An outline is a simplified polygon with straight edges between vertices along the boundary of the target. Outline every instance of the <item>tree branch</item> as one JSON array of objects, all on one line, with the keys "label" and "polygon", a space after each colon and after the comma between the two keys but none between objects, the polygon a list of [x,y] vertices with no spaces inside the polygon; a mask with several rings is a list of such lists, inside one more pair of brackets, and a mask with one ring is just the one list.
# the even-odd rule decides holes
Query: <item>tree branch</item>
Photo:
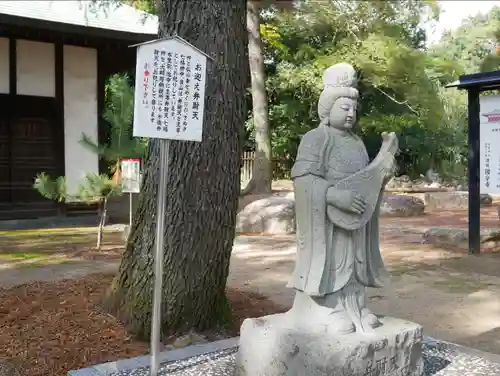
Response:
[{"label": "tree branch", "polygon": [[388,93],[381,89],[376,85],[372,83],[372,86],[391,100],[395,103],[399,105],[403,105],[407,107],[409,110],[418,115],[419,115],[418,111],[412,108],[409,104],[407,100],[403,101],[398,101],[397,99],[390,95]]}]

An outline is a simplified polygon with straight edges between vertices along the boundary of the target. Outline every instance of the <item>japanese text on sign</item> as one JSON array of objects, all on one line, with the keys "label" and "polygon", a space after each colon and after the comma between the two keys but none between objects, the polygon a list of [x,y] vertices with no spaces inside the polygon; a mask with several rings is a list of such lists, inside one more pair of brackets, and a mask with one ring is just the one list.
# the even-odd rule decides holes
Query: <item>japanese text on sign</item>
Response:
[{"label": "japanese text on sign", "polygon": [[496,194],[500,194],[500,96],[496,95],[484,96],[480,97],[480,160],[481,164],[480,175],[480,188],[481,193]]},{"label": "japanese text on sign", "polygon": [[126,193],[140,193],[140,182],[141,178],[140,169],[140,159],[120,159],[121,179],[122,191]]},{"label": "japanese text on sign", "polygon": [[[137,63],[142,73],[136,79],[136,87],[141,87],[139,96],[137,89],[134,113],[134,136],[156,138],[184,140],[201,141],[204,112],[206,72],[206,65],[207,57],[195,48],[177,39],[162,40],[139,46],[137,56]],[[137,84],[140,78],[140,85]]]}]

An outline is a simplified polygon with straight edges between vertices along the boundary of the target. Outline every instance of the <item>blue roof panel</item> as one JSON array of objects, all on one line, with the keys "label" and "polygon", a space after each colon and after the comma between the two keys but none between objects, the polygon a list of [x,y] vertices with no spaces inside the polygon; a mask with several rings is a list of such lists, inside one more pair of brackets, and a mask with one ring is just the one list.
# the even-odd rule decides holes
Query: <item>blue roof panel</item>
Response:
[{"label": "blue roof panel", "polygon": [[465,75],[460,76],[458,80],[445,86],[448,88],[453,87],[460,89],[467,89],[476,88],[480,90],[489,90],[496,89],[500,88],[500,70],[498,71],[487,72],[481,73],[477,73]]}]

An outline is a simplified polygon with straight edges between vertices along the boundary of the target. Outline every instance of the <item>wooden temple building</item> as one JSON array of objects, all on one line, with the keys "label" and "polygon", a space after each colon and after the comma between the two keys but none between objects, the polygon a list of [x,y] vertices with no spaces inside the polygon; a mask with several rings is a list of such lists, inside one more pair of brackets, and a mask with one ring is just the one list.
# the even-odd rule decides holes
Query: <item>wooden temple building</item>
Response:
[{"label": "wooden temple building", "polygon": [[101,117],[103,111],[105,83],[106,78],[115,73],[128,72],[133,75],[135,68],[135,50],[127,46],[156,38],[158,27],[156,17],[146,14],[128,6],[109,3],[107,7],[94,6],[90,1],[79,0],[69,1],[0,1],[0,220],[43,217],[57,214],[56,204],[45,200],[32,187],[37,173],[44,172],[54,177],[63,175],[67,177],[68,190],[75,190],[84,172],[104,172],[107,166],[93,153],[79,144],[83,133],[101,141],[107,138],[107,126]]}]

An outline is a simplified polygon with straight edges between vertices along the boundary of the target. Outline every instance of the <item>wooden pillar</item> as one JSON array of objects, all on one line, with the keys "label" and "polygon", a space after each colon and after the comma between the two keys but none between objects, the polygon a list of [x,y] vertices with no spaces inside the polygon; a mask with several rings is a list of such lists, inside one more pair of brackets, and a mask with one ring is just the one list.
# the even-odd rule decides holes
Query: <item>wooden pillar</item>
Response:
[{"label": "wooden pillar", "polygon": [[8,192],[8,201],[11,205],[13,202],[13,190],[12,186],[13,182],[13,159],[12,150],[15,145],[13,145],[13,133],[12,128],[14,120],[16,104],[17,86],[17,47],[16,39],[11,37],[9,40],[9,84],[8,107],[6,110],[8,114],[7,116],[8,142],[8,159],[9,163],[8,176],[9,187]]},{"label": "wooden pillar", "polygon": [[57,117],[56,121],[57,127],[56,142],[58,149],[58,153],[60,156],[58,163],[58,173],[61,177],[65,175],[65,147],[64,132],[65,128],[64,119],[64,47],[62,43],[58,42],[55,45],[55,89],[56,109]]},{"label": "wooden pillar", "polygon": [[[56,127],[55,142],[57,146],[59,157],[57,163],[57,174],[60,176],[65,176],[65,126],[64,87],[64,44],[60,41],[55,43],[55,90],[56,112],[56,117],[55,121]],[[64,215],[67,211],[67,207],[66,203],[57,203],[58,215]]]},{"label": "wooden pillar", "polygon": [[480,122],[479,113],[480,109],[479,100],[479,90],[473,87],[468,90],[468,191],[469,195],[468,204],[469,250],[469,254],[479,254],[481,245],[480,238],[480,147]]},{"label": "wooden pillar", "polygon": [[[108,127],[102,116],[104,111],[105,93],[105,86],[106,74],[105,69],[106,55],[105,57],[106,51],[104,46],[100,46],[97,52],[97,115],[98,137],[98,143],[101,144],[106,142],[109,136]],[[106,173],[108,168],[107,161],[100,157],[98,162],[100,167],[98,169],[100,174]]]}]

